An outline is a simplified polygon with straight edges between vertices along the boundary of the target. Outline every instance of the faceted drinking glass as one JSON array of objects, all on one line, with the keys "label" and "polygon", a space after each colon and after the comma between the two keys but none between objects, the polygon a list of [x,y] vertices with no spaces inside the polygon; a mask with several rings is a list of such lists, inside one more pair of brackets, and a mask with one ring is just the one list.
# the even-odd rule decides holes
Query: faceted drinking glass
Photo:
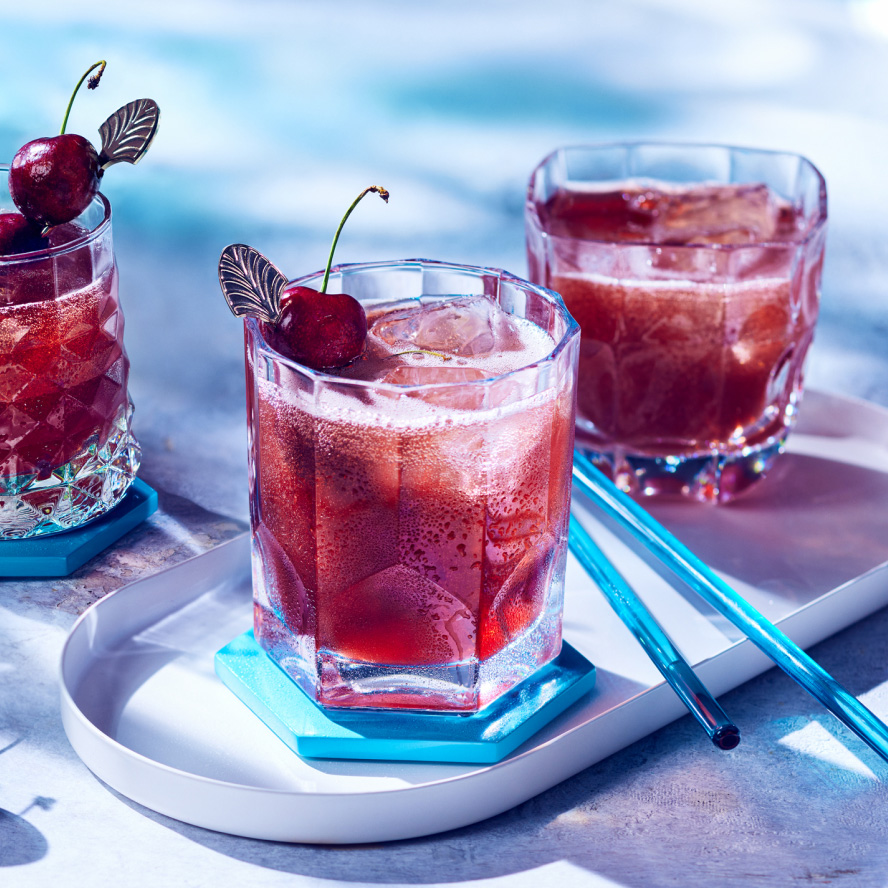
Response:
[{"label": "faceted drinking glass", "polygon": [[[259,322],[245,321],[249,430],[255,637],[267,652],[313,699],[327,706],[470,711],[480,709],[559,654],[575,413],[575,387],[579,332],[557,295],[497,270],[417,260],[338,266],[331,274],[329,290],[354,295],[372,315],[388,308],[434,310],[463,297],[479,297],[544,330],[542,358],[493,378],[479,378],[454,359],[449,366],[429,355],[393,375],[406,384],[365,380],[307,369],[274,351],[264,339]],[[447,348],[496,349],[496,329],[457,322],[446,330]],[[430,346],[411,328],[403,332],[406,350]],[[317,287],[322,276],[314,274],[295,283]]]},{"label": "faceted drinking glass", "polygon": [[[127,393],[128,361],[123,344],[123,318],[118,297],[118,278],[112,242],[110,203],[99,193],[78,220],[57,228],[51,235],[53,246],[37,252],[0,256],[0,540],[33,537],[73,529],[113,508],[123,497],[138,470],[140,450],[130,428],[132,406]],[[0,212],[15,212],[6,184],[8,167],[0,167]]]},{"label": "faceted drinking glass", "polygon": [[626,491],[642,494],[676,493],[699,501],[728,501],[762,477],[782,450],[796,415],[802,391],[804,365],[817,320],[826,226],[826,187],[822,176],[810,162],[797,155],[719,146],[639,143],[561,148],[546,158],[531,175],[526,204],[527,252],[531,279],[559,292],[581,328],[577,442]]}]

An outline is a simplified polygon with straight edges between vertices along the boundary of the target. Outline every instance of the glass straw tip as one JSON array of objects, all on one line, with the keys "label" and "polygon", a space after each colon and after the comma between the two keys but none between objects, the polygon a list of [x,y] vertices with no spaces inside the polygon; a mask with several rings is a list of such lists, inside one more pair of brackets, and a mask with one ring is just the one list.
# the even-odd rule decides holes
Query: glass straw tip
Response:
[{"label": "glass straw tip", "polygon": [[720,727],[712,734],[712,741],[719,749],[726,750],[730,750],[736,748],[740,742],[740,731],[735,725],[732,724]]}]

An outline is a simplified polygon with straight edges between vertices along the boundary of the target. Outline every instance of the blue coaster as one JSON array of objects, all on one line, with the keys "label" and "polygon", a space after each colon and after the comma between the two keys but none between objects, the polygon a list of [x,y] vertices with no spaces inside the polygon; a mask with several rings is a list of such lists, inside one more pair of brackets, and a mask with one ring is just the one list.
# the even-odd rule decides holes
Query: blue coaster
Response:
[{"label": "blue coaster", "polygon": [[565,642],[559,657],[478,713],[463,715],[368,709],[326,709],[315,703],[266,655],[249,630],[215,654],[215,670],[221,679],[283,742],[302,757],[440,762],[491,763],[501,760],[595,686],[595,666]]},{"label": "blue coaster", "polygon": [[77,529],[28,539],[0,541],[0,577],[62,577],[68,575],[148,518],[158,507],[157,492],[136,477],[120,503],[107,513]]}]

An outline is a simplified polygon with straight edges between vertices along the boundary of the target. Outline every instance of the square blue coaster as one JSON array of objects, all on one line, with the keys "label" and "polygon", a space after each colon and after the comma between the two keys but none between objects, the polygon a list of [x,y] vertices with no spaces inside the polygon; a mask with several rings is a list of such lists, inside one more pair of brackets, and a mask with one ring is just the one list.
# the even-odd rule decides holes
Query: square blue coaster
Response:
[{"label": "square blue coaster", "polygon": [[0,577],[62,577],[68,575],[148,518],[158,507],[157,492],[136,477],[120,503],[107,513],[77,529],[28,539],[0,541]]},{"label": "square blue coaster", "polygon": [[284,743],[303,758],[363,759],[460,763],[492,763],[501,760],[595,686],[595,666],[565,642],[559,657],[478,713],[454,714],[365,709],[327,709],[314,702],[265,653],[249,630],[215,654],[215,668],[218,676]]}]

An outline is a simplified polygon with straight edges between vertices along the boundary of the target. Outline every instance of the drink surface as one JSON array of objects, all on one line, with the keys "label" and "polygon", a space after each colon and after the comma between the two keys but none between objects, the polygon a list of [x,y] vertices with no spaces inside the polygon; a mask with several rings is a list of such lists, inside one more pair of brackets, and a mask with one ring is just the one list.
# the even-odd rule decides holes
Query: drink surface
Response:
[{"label": "drink surface", "polygon": [[759,443],[784,432],[801,382],[804,358],[812,338],[817,315],[821,253],[808,262],[797,262],[799,246],[808,236],[801,210],[781,201],[763,184],[675,186],[631,182],[596,189],[559,191],[538,208],[540,221],[551,238],[547,262],[531,254],[532,275],[560,293],[582,330],[578,398],[578,434],[593,449],[651,456],[686,456]]},{"label": "drink surface", "polygon": [[803,239],[805,232],[804,217],[798,209],[781,200],[765,184],[732,184],[677,186],[663,183],[628,181],[616,184],[588,185],[580,189],[560,189],[538,208],[545,229],[555,237],[671,245],[704,244],[760,244],[766,242],[793,242]]},{"label": "drink surface", "polygon": [[[367,349],[360,360],[313,389],[277,368],[273,374],[250,366],[254,550],[257,554],[256,637],[278,660],[301,659],[308,673],[318,664],[318,700],[332,705],[355,705],[356,698],[336,676],[341,663],[427,672],[424,691],[362,696],[356,705],[471,709],[479,706],[478,688],[470,688],[463,699],[435,698],[435,676],[467,674],[539,626],[534,663],[548,662],[560,648],[560,589],[553,592],[552,575],[564,554],[573,430],[572,386],[544,386],[536,369],[520,370],[552,353],[553,339],[533,322],[508,314],[483,296],[413,301],[370,311]],[[255,354],[255,333],[248,324],[248,356]]]}]

